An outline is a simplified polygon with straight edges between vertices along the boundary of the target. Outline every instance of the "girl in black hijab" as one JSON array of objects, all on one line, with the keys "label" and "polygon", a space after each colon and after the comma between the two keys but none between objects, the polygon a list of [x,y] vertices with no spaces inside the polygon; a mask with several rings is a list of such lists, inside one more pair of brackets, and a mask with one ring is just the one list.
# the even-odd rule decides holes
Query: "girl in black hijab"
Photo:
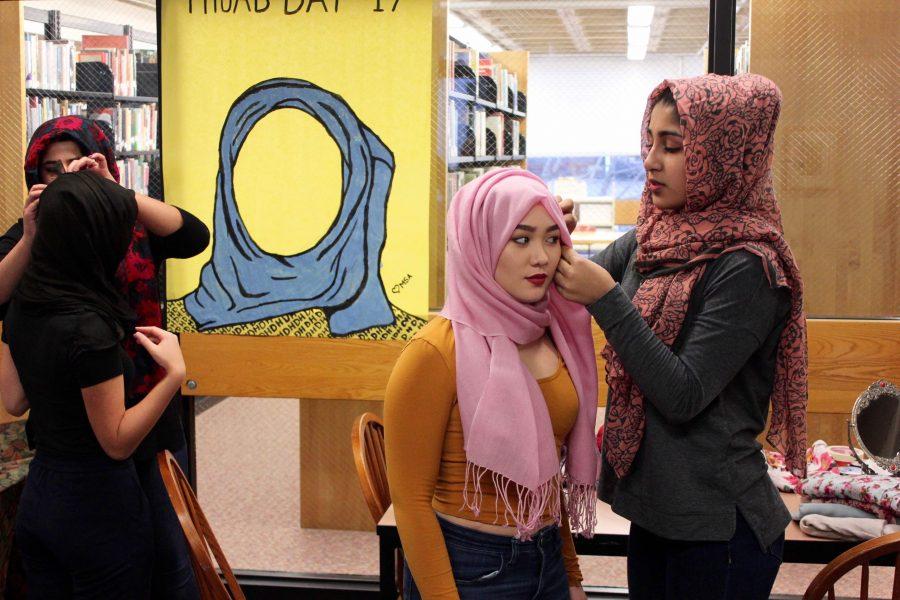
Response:
[{"label": "girl in black hijab", "polygon": [[[89,171],[61,175],[43,191],[30,263],[11,302],[4,322],[0,380],[0,396],[7,411],[17,416],[29,409],[36,451],[17,514],[16,533],[32,598],[144,598],[149,594],[153,549],[153,535],[148,503],[130,456],[159,418],[183,380],[185,367],[176,336],[155,327],[134,327],[136,317],[118,289],[114,274],[130,246],[137,212],[135,193]],[[141,401],[128,407],[134,368],[121,343],[126,336],[133,336],[166,373]]]},{"label": "girl in black hijab", "polygon": [[[5,315],[7,304],[29,263],[36,226],[35,218],[43,190],[63,173],[87,170],[116,182],[120,181],[112,139],[102,122],[71,115],[49,120],[36,129],[27,148],[24,166],[25,179],[29,190],[22,218],[0,237],[0,320]],[[166,259],[192,257],[208,246],[209,232],[206,226],[188,211],[135,192],[138,209],[130,246],[115,275],[117,287],[137,317],[137,325],[162,327],[163,284],[159,275]],[[155,600],[196,600],[199,594],[184,536],[159,473],[155,454],[162,450],[171,450],[185,472],[188,468],[187,446],[181,419],[181,403],[177,397],[168,407],[133,455],[139,478],[150,503],[154,532],[154,568],[152,596]],[[163,377],[163,371],[133,337],[126,336],[123,346],[134,364],[134,377],[128,402],[136,405]],[[30,445],[34,443],[31,424],[26,426]]]}]

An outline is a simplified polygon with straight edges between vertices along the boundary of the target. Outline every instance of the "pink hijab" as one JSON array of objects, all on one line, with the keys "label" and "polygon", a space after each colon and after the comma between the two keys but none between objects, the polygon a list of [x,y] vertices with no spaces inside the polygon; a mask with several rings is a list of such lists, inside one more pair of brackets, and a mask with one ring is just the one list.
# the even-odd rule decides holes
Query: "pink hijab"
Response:
[{"label": "pink hijab", "polygon": [[[571,531],[585,535],[592,535],[599,461],[594,436],[598,392],[595,356],[589,316],[584,306],[564,300],[552,284],[545,299],[533,305],[516,301],[493,279],[500,254],[521,219],[539,203],[559,226],[562,245],[572,246],[560,208],[541,178],[515,167],[489,172],[461,188],[454,197],[447,215],[446,298],[442,316],[452,321],[456,347],[457,393],[467,459],[464,505],[478,515],[482,498],[480,484],[482,477],[489,473],[508,516],[515,522],[520,537],[526,539],[539,528],[546,508],[560,520],[560,486],[565,482]],[[537,382],[520,360],[516,346],[539,339],[548,328],[573,380],[580,404],[577,419],[565,442],[562,468],[558,457],[548,407]],[[514,509],[511,499],[519,498]]]}]

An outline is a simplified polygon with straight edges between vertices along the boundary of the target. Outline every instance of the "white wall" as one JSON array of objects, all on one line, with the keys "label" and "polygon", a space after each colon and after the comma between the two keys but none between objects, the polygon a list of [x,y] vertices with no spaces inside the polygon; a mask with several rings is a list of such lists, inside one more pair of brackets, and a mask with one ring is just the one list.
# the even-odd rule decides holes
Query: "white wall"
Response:
[{"label": "white wall", "polygon": [[624,58],[591,55],[531,56],[528,73],[527,153],[531,156],[593,156],[607,154],[638,154],[641,121],[648,94],[663,79],[698,75],[705,72],[702,56],[660,55],[648,54],[644,61],[629,61]]}]

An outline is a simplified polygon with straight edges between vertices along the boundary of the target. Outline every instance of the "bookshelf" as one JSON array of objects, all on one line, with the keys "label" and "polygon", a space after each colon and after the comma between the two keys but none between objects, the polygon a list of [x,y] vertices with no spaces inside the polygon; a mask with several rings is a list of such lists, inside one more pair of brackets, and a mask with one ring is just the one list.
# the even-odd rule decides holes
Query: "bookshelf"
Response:
[{"label": "bookshelf", "polygon": [[[30,137],[39,124],[51,118],[67,115],[91,117],[106,124],[114,142],[122,185],[159,199],[162,194],[161,164],[159,151],[158,72],[155,50],[135,50],[132,39],[147,40],[147,32],[137,32],[130,27],[100,22],[62,14],[56,10],[45,11],[26,9],[22,18],[44,24],[44,34],[25,33],[21,60],[24,83],[26,138]],[[63,39],[60,34],[63,24],[76,19],[82,29],[103,35],[84,35],[81,41]]]},{"label": "bookshelf", "polygon": [[27,96],[48,97],[54,98],[88,102],[89,101],[100,101],[115,102],[125,104],[154,104],[158,102],[158,98],[150,96],[117,96],[111,92],[97,91],[73,90],[60,90],[40,88],[25,88]]},{"label": "bookshelf", "polygon": [[448,95],[447,188],[448,202],[461,186],[494,167],[513,166],[526,167],[526,144],[527,90],[528,51],[517,51],[482,53],[451,37],[450,42],[451,63],[449,77],[450,83]]}]

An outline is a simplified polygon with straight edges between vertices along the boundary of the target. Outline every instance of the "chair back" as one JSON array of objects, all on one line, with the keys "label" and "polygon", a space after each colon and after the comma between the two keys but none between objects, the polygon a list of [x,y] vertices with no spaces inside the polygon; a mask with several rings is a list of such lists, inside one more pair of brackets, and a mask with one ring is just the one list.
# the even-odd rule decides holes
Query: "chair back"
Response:
[{"label": "chair back", "polygon": [[900,599],[900,533],[895,533],[866,541],[846,551],[834,559],[822,569],[809,585],[803,597],[804,600],[821,600],[827,594],[828,600],[835,600],[835,583],[846,574],[857,567],[861,567],[861,584],[859,596],[860,600],[868,600],[869,574],[869,564],[872,560],[891,555],[895,555],[892,599]]},{"label": "chair back", "polygon": [[[165,487],[186,538],[193,568],[200,591],[201,600],[246,600],[207,520],[187,479],[171,452],[165,450],[157,454],[158,465]],[[217,566],[225,580],[224,585],[217,571]]]},{"label": "chair back", "polygon": [[359,416],[354,422],[351,434],[352,448],[358,475],[363,494],[374,521],[376,525],[392,502],[388,486],[385,455],[384,436],[384,429],[382,421],[377,415],[368,412]]}]

